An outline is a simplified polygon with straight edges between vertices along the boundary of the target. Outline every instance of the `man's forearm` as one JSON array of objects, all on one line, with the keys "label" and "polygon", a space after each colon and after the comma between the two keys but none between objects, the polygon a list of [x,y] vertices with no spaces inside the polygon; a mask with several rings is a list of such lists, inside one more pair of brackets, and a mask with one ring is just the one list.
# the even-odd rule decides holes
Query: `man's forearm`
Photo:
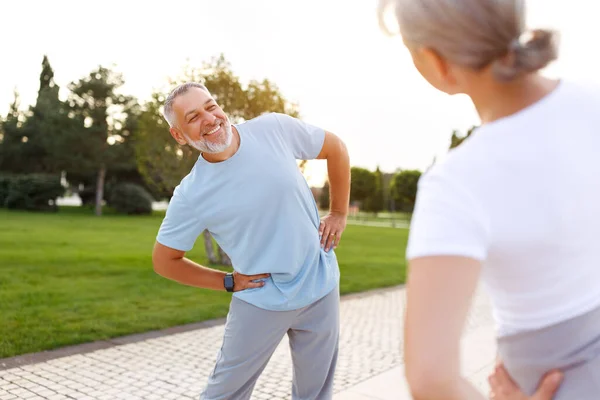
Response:
[{"label": "man's forearm", "polygon": [[184,258],[161,260],[155,262],[155,271],[160,275],[166,278],[185,285],[201,288],[225,291],[224,280],[225,272],[205,267],[198,264],[184,257]]},{"label": "man's forearm", "polygon": [[343,142],[340,140],[335,152],[332,152],[327,159],[327,166],[330,189],[330,212],[337,213],[348,214],[350,190],[350,162],[347,148]]}]

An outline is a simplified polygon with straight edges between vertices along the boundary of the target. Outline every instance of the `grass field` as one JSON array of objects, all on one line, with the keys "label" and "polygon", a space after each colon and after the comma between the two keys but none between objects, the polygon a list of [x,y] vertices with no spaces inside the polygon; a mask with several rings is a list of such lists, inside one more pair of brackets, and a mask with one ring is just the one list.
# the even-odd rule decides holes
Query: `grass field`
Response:
[{"label": "grass field", "polygon": [[[387,212],[371,213],[362,211],[348,216],[348,223],[351,224],[366,225],[388,227],[408,227],[412,218],[411,214],[402,212]],[[319,214],[325,215],[328,210],[321,210]]]},{"label": "grass field", "polygon": [[[79,208],[64,208],[57,214],[40,214],[0,210],[1,229],[0,234],[0,358],[75,344],[226,316],[230,294],[187,287],[167,280],[154,273],[151,264],[151,251],[162,216],[132,217],[108,215],[98,218]],[[349,225],[337,252],[340,265],[342,294],[403,283],[405,276],[404,250],[407,237],[407,230]],[[203,246],[200,239],[189,257],[200,263],[206,262]]]}]

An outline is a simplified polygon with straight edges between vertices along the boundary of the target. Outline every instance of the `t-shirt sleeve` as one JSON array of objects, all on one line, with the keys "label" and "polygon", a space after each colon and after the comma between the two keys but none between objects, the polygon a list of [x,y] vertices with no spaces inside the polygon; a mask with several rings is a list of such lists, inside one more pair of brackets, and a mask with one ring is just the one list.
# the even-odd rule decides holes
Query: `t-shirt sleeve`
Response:
[{"label": "t-shirt sleeve", "polygon": [[192,212],[192,209],[178,187],[175,191],[170,201],[164,218],[158,232],[156,240],[163,245],[181,251],[188,251],[192,249],[197,238],[205,228],[198,219]]},{"label": "t-shirt sleeve", "polygon": [[414,258],[426,256],[462,256],[476,259],[482,261],[487,257],[489,236],[489,228],[488,219],[476,197],[461,185],[454,182],[443,174],[433,173],[423,175],[419,182],[415,209],[412,218],[406,255],[409,260]]},{"label": "t-shirt sleeve", "polygon": [[301,160],[306,160],[315,159],[321,151],[324,143],[325,135],[324,129],[318,127],[307,123],[301,120],[285,114],[273,113],[280,126],[282,138],[290,148],[296,159]]}]

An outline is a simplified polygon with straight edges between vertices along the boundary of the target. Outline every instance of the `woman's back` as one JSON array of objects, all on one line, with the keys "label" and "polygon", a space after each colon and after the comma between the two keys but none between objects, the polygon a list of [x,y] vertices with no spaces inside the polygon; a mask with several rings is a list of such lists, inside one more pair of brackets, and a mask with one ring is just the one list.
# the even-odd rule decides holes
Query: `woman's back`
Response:
[{"label": "woman's back", "polygon": [[419,184],[419,195],[413,219],[407,257],[411,259],[439,255],[460,255],[482,260],[482,279],[491,298],[499,332],[498,351],[508,371],[525,392],[532,394],[544,373],[557,368],[565,372],[565,379],[555,399],[588,399],[590,394],[597,395],[600,388],[591,371],[600,369],[600,279],[600,207],[600,113],[600,89],[562,81],[555,90],[536,103],[511,116],[487,124],[478,129],[443,161],[424,175]]},{"label": "woman's back", "polygon": [[483,124],[473,135],[421,178],[407,247],[408,281],[405,338],[406,375],[415,398],[472,399],[482,397],[457,374],[459,340],[470,300],[480,275],[488,289],[499,328],[498,350],[510,374],[528,394],[532,392],[545,372],[558,367],[565,372],[565,380],[556,399],[597,399],[600,392],[600,252],[595,242],[600,236],[600,161],[597,157],[600,141],[600,89],[547,79],[537,73],[558,57],[556,31],[525,28],[525,0],[382,0],[382,13],[388,3],[393,6],[402,38],[419,73],[435,88],[450,95],[465,94],[471,99]]},{"label": "woman's back", "polygon": [[[451,224],[477,224],[481,237],[476,247],[470,237],[458,238],[454,229],[451,237],[446,238],[437,223],[427,224],[426,219],[437,216],[415,212],[415,229],[427,229],[426,236],[437,235],[458,253],[466,243],[475,257],[485,259],[482,275],[492,299],[501,335],[541,328],[584,313],[600,305],[600,247],[596,243],[600,238],[600,139],[600,101],[600,90],[562,81],[557,88],[543,99],[518,113],[481,127],[443,162],[425,175],[421,183],[424,194],[433,201],[439,196],[452,203],[456,212],[446,218]],[[413,232],[409,258],[428,252],[426,240],[417,240],[420,232]],[[417,207],[428,207],[421,198]],[[465,235],[473,235],[474,230],[465,230]]]}]

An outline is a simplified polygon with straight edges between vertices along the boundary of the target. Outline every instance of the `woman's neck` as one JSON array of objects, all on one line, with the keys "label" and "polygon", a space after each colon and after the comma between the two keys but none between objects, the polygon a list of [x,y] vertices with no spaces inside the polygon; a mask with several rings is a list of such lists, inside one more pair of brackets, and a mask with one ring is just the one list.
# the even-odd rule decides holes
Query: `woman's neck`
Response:
[{"label": "woman's neck", "polygon": [[539,101],[555,89],[558,85],[558,81],[549,79],[536,74],[523,77],[512,82],[506,83],[498,82],[490,77],[488,79],[484,78],[474,86],[475,89],[468,93],[480,117],[482,124],[488,123],[511,115]]}]

